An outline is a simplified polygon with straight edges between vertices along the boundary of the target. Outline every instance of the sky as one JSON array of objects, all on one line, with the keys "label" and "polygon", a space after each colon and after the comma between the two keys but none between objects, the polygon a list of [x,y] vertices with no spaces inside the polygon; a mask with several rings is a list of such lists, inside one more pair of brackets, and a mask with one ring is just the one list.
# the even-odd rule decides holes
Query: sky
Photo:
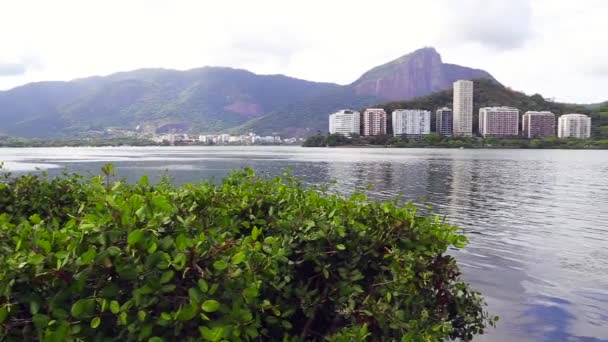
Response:
[{"label": "sky", "polygon": [[590,103],[608,100],[608,0],[306,0],[216,0],[0,0],[0,89],[7,89],[34,81],[71,79],[151,67],[159,67],[184,70],[208,65],[241,68],[261,74],[284,74],[302,79],[349,84],[369,69],[422,47],[433,45],[442,56],[443,61],[486,70],[502,83],[514,89],[566,102]]}]

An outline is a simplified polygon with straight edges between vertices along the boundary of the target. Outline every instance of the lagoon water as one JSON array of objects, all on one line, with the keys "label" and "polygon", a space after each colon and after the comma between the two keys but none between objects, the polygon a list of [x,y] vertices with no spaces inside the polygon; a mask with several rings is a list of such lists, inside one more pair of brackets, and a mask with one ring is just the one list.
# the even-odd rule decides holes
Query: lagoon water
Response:
[{"label": "lagoon water", "polygon": [[287,168],[308,184],[323,184],[335,180],[332,189],[347,194],[358,188],[376,199],[389,199],[402,192],[404,199],[433,206],[435,212],[446,217],[449,222],[459,225],[469,238],[470,244],[463,250],[454,252],[462,269],[464,278],[485,295],[489,305],[487,309],[501,318],[497,329],[491,329],[475,341],[608,341],[608,151],[534,150],[368,149],[322,149],[290,147],[121,147],[117,148],[44,148],[0,149],[0,160],[15,174],[45,169],[55,175],[63,169],[88,174],[98,174],[101,166],[108,162],[114,163],[119,176],[134,180],[147,173],[152,180],[168,174],[178,183],[210,179],[217,181],[234,169],[250,167],[262,174],[277,175]]}]

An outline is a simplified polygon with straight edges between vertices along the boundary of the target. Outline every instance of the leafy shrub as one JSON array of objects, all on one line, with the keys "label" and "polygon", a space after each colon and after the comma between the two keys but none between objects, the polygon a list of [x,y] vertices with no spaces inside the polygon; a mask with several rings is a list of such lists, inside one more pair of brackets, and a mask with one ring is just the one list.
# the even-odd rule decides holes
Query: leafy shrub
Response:
[{"label": "leafy shrub", "polygon": [[219,185],[204,183],[175,187],[165,180],[152,186],[144,176],[137,184],[111,181],[112,167],[106,166],[103,175],[89,179],[67,174],[53,179],[28,175],[0,182],[0,334],[5,340],[90,341],[253,340],[312,340],[349,341],[378,340],[431,341],[453,338],[468,340],[496,321],[483,310],[483,298],[461,281],[455,259],[444,254],[449,246],[463,247],[467,239],[435,216],[421,217],[414,206],[372,202],[359,193],[347,199],[318,188],[308,189],[287,175],[270,180],[260,179],[249,170],[232,174]]}]

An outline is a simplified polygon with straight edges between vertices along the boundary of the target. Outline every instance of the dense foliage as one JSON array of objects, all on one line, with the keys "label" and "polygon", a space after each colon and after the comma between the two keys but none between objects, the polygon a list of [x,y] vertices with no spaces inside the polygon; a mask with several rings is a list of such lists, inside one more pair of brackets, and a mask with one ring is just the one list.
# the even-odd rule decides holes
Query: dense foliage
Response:
[{"label": "dense foliage", "polygon": [[591,114],[592,122],[592,136],[603,139],[608,139],[608,104],[604,104],[604,105],[594,109]]},{"label": "dense foliage", "polygon": [[323,135],[315,135],[306,139],[303,144],[304,147],[325,147],[348,146],[357,146],[361,147],[370,146],[376,146],[414,148],[424,148],[428,147],[447,148],[519,148],[542,149],[608,149],[608,139],[599,140],[597,139],[577,139],[573,138],[563,139],[555,138],[533,139],[517,139],[481,138],[449,137],[443,137],[433,133],[418,139],[397,138],[386,135],[380,136],[365,137],[357,136],[349,138],[337,134]]},{"label": "dense foliage", "polygon": [[61,147],[68,146],[72,147],[81,146],[143,146],[160,145],[152,140],[135,138],[103,138],[85,139],[81,138],[67,139],[33,139],[17,137],[0,137],[0,147]]},{"label": "dense foliage", "polygon": [[5,179],[0,185],[0,331],[1,340],[89,341],[122,340],[154,341],[189,340],[303,340],[356,341],[369,340],[436,341],[449,338],[470,339],[496,321],[483,310],[483,298],[462,281],[455,260],[445,253],[450,246],[463,247],[467,239],[436,216],[421,216],[413,205],[400,206],[395,202],[370,202],[360,193],[346,199],[320,188],[305,188],[287,175],[270,180],[259,179],[251,170],[233,174],[218,185],[203,183],[174,187],[166,180],[152,186],[144,176],[136,185],[112,180],[112,166],[107,165],[102,176],[86,179],[73,174],[50,179],[33,175]]}]

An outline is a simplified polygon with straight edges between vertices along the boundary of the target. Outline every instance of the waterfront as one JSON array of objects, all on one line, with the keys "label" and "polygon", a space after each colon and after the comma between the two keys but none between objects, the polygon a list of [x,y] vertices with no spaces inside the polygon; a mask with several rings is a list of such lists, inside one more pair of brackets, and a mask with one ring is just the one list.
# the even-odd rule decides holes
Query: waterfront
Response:
[{"label": "waterfront", "polygon": [[608,252],[605,248],[608,235],[608,153],[603,151],[521,150],[364,149],[311,149],[296,147],[150,147],[146,148],[98,148],[0,149],[0,161],[6,161],[6,167],[17,172],[30,172],[39,167],[55,174],[64,168],[86,174],[98,174],[101,166],[107,162],[114,162],[118,175],[132,181],[147,173],[154,181],[166,173],[179,183],[210,179],[219,180],[232,170],[248,166],[263,174],[276,175],[289,168],[306,183],[321,184],[336,180],[331,189],[345,193],[358,189],[377,199],[389,199],[402,192],[405,199],[432,205],[437,212],[462,228],[472,242],[464,251],[455,252],[466,279],[488,298],[490,311],[501,316],[498,329],[489,331],[478,341],[608,341]]}]

